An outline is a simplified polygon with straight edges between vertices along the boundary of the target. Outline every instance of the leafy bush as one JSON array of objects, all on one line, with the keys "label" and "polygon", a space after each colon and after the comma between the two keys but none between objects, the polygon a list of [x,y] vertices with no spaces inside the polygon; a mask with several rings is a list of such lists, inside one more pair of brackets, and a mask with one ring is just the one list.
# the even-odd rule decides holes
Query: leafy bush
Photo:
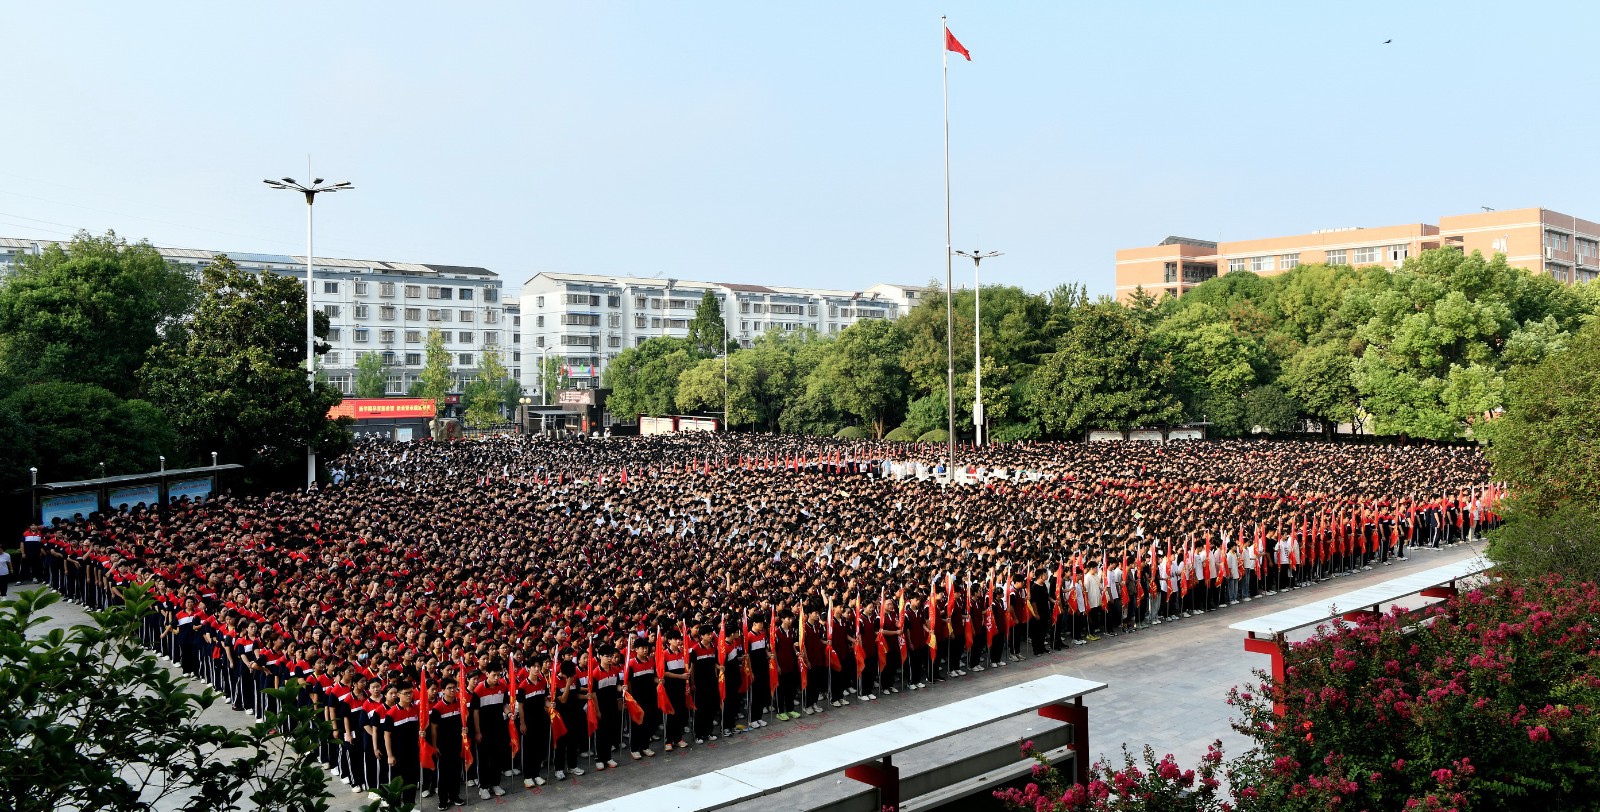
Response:
[{"label": "leafy bush", "polygon": [[935,429],[924,433],[917,438],[917,442],[948,442],[948,432],[944,429]]},{"label": "leafy bush", "polygon": [[1103,760],[1091,765],[1089,782],[1085,785],[1075,784],[1047,761],[1030,740],[1022,744],[1023,754],[1038,762],[1031,771],[1034,781],[1020,789],[1010,788],[996,791],[992,794],[1010,809],[1022,812],[1224,812],[1231,807],[1219,795],[1221,765],[1223,756],[1220,740],[1213,742],[1197,770],[1183,770],[1170,753],[1158,761],[1150,747],[1144,747],[1142,770],[1124,744],[1122,751],[1122,767],[1116,770]]},{"label": "leafy bush", "polygon": [[836,432],[834,436],[839,439],[865,439],[870,435],[866,430],[858,426],[848,426]]},{"label": "leafy bush", "polygon": [[997,443],[1017,442],[1038,439],[1042,436],[1042,431],[1037,423],[1031,421],[1010,423],[995,429],[991,433],[988,440]]},{"label": "leafy bush", "polygon": [[[1397,613],[1355,626],[1321,630],[1310,640],[1290,646],[1283,686],[1261,685],[1231,690],[1229,701],[1244,712],[1234,727],[1259,745],[1230,772],[1230,785],[1241,810],[1569,808],[1573,798],[1600,798],[1600,774],[1593,755],[1600,750],[1600,658],[1594,650],[1600,627],[1600,591],[1593,583],[1572,586],[1552,575],[1541,581],[1502,581],[1427,609],[1422,625]],[[1274,699],[1284,700],[1285,715],[1274,716]]]},{"label": "leafy bush", "polygon": [[912,442],[916,440],[917,436],[914,432],[903,426],[890,431],[885,437],[885,440],[893,442]]}]

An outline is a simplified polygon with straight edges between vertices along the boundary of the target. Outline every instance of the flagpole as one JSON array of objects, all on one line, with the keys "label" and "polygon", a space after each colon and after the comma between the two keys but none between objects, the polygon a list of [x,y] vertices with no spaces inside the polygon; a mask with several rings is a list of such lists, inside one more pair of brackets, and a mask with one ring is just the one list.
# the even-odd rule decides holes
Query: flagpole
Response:
[{"label": "flagpole", "polygon": [[956,470],[954,419],[954,362],[953,343],[954,339],[953,316],[951,209],[948,108],[948,44],[944,37],[948,37],[947,17],[941,16],[941,51],[943,86],[944,177],[946,220],[946,288],[947,330],[947,422],[948,472],[949,482],[955,483]]}]

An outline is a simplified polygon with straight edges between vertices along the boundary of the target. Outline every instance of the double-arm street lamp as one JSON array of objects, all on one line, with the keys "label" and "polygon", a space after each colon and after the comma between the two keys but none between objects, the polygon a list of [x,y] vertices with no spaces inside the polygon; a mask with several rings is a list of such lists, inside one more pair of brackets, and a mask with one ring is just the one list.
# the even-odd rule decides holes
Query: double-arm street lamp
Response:
[{"label": "double-arm street lamp", "polygon": [[[278,180],[263,180],[265,184],[275,189],[295,191],[304,195],[307,204],[306,304],[306,368],[308,376],[308,384],[314,393],[315,387],[314,313],[313,228],[313,209],[316,195],[353,189],[351,182],[327,183],[321,178],[314,178],[310,184],[303,184],[290,177],[285,177]],[[316,461],[313,441],[308,438],[307,459],[307,486],[313,486],[316,481]]]},{"label": "double-arm street lamp", "polygon": [[982,260],[1002,256],[1002,252],[991,251],[982,252],[975,249],[971,252],[958,250],[953,253],[968,258],[974,262],[975,322],[974,326],[975,340],[975,398],[973,406],[973,413],[975,445],[982,446],[985,438],[983,406],[981,384],[981,285],[979,274]]}]

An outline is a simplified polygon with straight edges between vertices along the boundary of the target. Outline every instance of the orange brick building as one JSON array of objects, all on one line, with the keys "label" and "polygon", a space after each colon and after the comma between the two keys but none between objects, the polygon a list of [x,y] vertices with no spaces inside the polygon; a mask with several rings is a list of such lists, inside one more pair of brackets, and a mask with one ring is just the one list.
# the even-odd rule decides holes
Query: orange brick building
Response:
[{"label": "orange brick building", "polygon": [[1243,270],[1270,276],[1304,264],[1395,267],[1424,250],[1449,247],[1467,252],[1479,251],[1484,255],[1505,254],[1510,264],[1569,283],[1590,281],[1600,275],[1600,224],[1538,207],[1441,217],[1437,225],[1418,223],[1370,228],[1329,229],[1295,236],[1216,242],[1171,236],[1157,245],[1116,251],[1116,296],[1125,302],[1139,287],[1152,294],[1178,296],[1216,275]]}]

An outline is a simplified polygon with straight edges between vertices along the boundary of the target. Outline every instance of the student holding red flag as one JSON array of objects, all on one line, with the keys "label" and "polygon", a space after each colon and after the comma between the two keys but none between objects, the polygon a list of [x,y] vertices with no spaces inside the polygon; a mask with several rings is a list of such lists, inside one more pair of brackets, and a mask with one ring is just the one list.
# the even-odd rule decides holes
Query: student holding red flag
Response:
[{"label": "student holding red flag", "polygon": [[662,678],[658,691],[658,699],[665,717],[663,738],[666,752],[688,746],[684,736],[689,720],[689,657],[684,647],[684,639],[682,633],[676,629],[669,629],[665,634],[665,643],[659,631],[657,637],[657,669]]},{"label": "student holding red flag", "polygon": [[402,806],[409,807],[415,805],[420,784],[419,719],[419,710],[414,701],[414,691],[410,685],[400,687],[398,704],[388,710],[384,734],[386,758],[391,771],[391,776],[402,778],[406,786],[402,793]]},{"label": "student holding red flag", "polygon": [[435,757],[438,808],[442,810],[464,805],[462,797],[464,731],[462,721],[462,702],[455,682],[446,681],[437,702],[433,705],[426,729]]},{"label": "student holding red flag", "polygon": [[552,665],[552,686],[550,690],[555,702],[551,710],[551,726],[554,739],[554,776],[558,781],[566,779],[567,775],[581,776],[585,773],[578,763],[579,753],[584,751],[588,736],[583,693],[578,687],[577,664],[558,656]]},{"label": "student holding red flag", "polygon": [[793,614],[786,610],[779,614],[771,636],[771,661],[777,673],[774,706],[778,721],[787,721],[800,717],[799,708],[802,671],[800,665],[796,620]]},{"label": "student holding red flag", "polygon": [[549,685],[550,671],[548,667],[549,657],[543,654],[536,654],[528,660],[529,665],[518,682],[519,691],[518,726],[517,732],[521,741],[520,748],[524,787],[529,788],[544,785],[545,781],[541,774],[549,758],[552,740]]}]

